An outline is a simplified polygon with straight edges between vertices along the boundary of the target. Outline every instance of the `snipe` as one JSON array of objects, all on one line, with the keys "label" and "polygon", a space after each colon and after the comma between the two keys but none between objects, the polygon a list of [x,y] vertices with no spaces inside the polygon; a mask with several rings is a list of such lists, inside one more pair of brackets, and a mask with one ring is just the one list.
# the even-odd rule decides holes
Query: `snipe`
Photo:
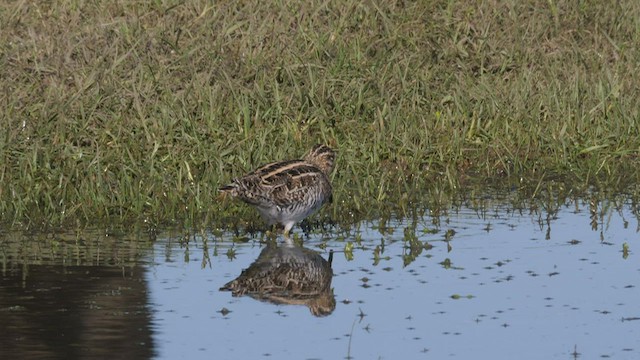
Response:
[{"label": "snipe", "polygon": [[284,225],[284,234],[286,239],[294,224],[302,220],[315,212],[326,202],[331,200],[332,192],[329,176],[334,167],[335,153],[329,146],[319,144],[315,146],[301,159],[269,163],[244,176],[235,179],[229,184],[220,188],[220,192],[240,199],[256,208],[269,225],[278,223]]}]

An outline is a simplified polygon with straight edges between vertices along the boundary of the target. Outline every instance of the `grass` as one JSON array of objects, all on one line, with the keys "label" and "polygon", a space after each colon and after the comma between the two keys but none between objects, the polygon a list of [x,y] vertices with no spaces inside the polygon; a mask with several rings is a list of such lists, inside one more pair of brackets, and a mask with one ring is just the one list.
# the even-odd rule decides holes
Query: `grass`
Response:
[{"label": "grass", "polygon": [[192,221],[221,224],[228,220],[254,218],[248,207],[216,201],[217,186],[266,161],[300,156],[315,142],[329,143],[340,152],[334,178],[335,202],[323,212],[342,221],[393,211],[408,211],[418,203],[433,208],[491,187],[517,189],[522,196],[534,198],[548,192],[592,189],[638,191],[640,143],[639,129],[640,2],[628,0],[611,3],[592,1],[356,1],[330,2],[306,1],[178,2],[92,2],[66,0],[55,2],[5,2],[0,9],[0,108],[0,212],[3,222],[15,225],[63,225],[79,223],[144,221],[153,224]]}]

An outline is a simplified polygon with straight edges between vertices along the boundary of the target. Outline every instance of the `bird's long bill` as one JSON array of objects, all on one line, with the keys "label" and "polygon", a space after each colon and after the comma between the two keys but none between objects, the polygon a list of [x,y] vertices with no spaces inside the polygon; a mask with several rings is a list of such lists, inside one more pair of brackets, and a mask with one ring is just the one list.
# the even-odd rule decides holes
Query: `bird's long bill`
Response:
[{"label": "bird's long bill", "polygon": [[230,194],[232,188],[227,186],[221,188],[220,187],[218,196],[215,198],[219,201],[224,201],[231,196]]}]

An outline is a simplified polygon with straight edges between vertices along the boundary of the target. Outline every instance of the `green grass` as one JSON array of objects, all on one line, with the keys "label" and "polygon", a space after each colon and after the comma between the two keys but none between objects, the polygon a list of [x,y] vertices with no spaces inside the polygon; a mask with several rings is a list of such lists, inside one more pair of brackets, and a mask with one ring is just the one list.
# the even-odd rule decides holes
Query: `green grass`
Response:
[{"label": "green grass", "polygon": [[491,187],[516,189],[525,197],[535,197],[549,191],[624,190],[638,193],[640,142],[639,130],[640,90],[640,1],[623,0],[612,3],[595,1],[352,1],[334,2],[304,1],[178,2],[90,2],[71,0],[52,2],[5,2],[0,8],[0,129],[0,214],[4,223],[58,226],[71,223],[148,221],[153,224],[188,221],[223,222],[256,217],[246,207],[216,200],[218,186],[263,162],[300,156],[315,142],[329,143],[340,152],[333,180],[336,201],[324,210],[326,215],[346,220],[395,211],[409,211],[415,204],[436,207]]}]

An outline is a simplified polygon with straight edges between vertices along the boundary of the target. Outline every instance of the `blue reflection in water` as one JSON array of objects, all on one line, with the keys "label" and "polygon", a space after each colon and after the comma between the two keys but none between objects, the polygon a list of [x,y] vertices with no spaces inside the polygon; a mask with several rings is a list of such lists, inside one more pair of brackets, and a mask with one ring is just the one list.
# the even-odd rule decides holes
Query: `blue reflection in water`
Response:
[{"label": "blue reflection in water", "polygon": [[[640,300],[637,219],[629,212],[615,212],[600,220],[593,231],[589,211],[565,208],[549,219],[527,214],[520,215],[498,210],[487,215],[464,209],[440,218],[439,226],[432,225],[432,219],[425,218],[415,225],[417,240],[433,245],[432,249],[422,251],[407,267],[403,266],[408,251],[404,228],[413,226],[404,220],[386,225],[394,228],[381,234],[376,224],[360,224],[359,229],[344,240],[312,238],[305,241],[304,247],[322,252],[326,259],[329,249],[335,250],[332,285],[337,303],[333,313],[325,317],[313,317],[305,306],[271,304],[217,290],[236,277],[258,257],[264,247],[256,241],[233,245],[227,240],[193,238],[186,247],[169,234],[157,243],[149,260],[148,280],[158,358],[291,359],[343,359],[350,356],[356,359],[441,359],[446,357],[492,359],[572,359],[579,353],[579,358],[638,359],[640,354]],[[344,242],[354,242],[358,234],[363,240],[354,246],[352,262],[343,257]],[[385,243],[379,262],[374,266],[374,248]],[[621,245],[626,242],[633,253],[624,260]],[[446,230],[456,231],[449,243],[444,242]],[[225,254],[231,246],[237,256],[231,261]]]}]

